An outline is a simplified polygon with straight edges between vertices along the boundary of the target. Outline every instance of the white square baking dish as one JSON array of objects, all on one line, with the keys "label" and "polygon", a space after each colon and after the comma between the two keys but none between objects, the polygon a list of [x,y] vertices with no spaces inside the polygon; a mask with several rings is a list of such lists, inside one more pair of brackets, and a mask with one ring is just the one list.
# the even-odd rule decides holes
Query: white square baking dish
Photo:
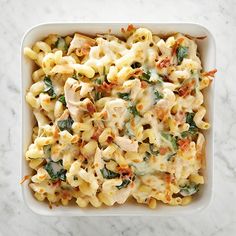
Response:
[{"label": "white square baking dish", "polygon": [[[179,215],[196,212],[208,206],[212,196],[213,190],[213,146],[214,138],[213,134],[214,128],[214,80],[210,87],[206,91],[205,103],[207,110],[207,117],[212,126],[210,130],[205,133],[206,139],[206,168],[204,171],[204,175],[206,182],[202,187],[197,196],[190,205],[184,206],[169,206],[161,204],[154,210],[140,204],[127,203],[123,205],[117,205],[112,207],[94,208],[90,207],[86,208],[80,208],[76,206],[60,206],[50,209],[47,203],[39,202],[35,199],[26,181],[22,186],[23,198],[28,207],[34,212],[42,215],[59,216],[88,216],[92,215],[96,216],[115,215],[119,216],[122,215],[160,216],[170,216]],[[22,177],[30,173],[30,171],[24,156],[26,150],[31,141],[32,129],[34,120],[31,109],[25,100],[25,94],[31,83],[31,76],[33,69],[33,63],[22,55],[24,46],[32,46],[38,40],[42,39],[52,32],[61,35],[67,35],[75,32],[79,32],[90,35],[94,35],[98,33],[106,33],[110,29],[112,34],[119,35],[122,27],[126,28],[129,23],[48,23],[35,26],[26,32],[23,38],[21,48],[21,61],[22,103],[22,148],[21,152],[22,172]],[[208,36],[203,40],[197,41],[204,70],[210,70],[215,68],[215,42],[213,37],[209,30],[200,25],[191,23],[131,23],[137,27],[146,27],[156,34],[167,34],[179,32],[193,36]]]}]

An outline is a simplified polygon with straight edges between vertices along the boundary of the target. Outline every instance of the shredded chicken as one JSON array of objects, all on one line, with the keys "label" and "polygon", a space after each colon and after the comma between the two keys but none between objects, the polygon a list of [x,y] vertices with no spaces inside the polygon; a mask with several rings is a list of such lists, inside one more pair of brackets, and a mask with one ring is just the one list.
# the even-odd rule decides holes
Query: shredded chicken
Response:
[{"label": "shredded chicken", "polygon": [[137,152],[138,148],[138,142],[136,141],[130,140],[129,138],[125,137],[115,137],[114,141],[122,150],[126,151]]},{"label": "shredded chicken", "polygon": [[86,36],[76,33],[70,44],[67,55],[71,54],[74,50],[78,50],[81,54],[81,55],[86,54],[90,47],[95,45],[95,40]]}]

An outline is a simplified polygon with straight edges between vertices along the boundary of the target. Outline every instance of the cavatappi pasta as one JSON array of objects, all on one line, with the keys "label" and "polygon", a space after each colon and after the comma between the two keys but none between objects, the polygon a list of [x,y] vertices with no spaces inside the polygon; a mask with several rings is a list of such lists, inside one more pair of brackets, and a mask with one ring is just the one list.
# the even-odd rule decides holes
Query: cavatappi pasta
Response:
[{"label": "cavatappi pasta", "polygon": [[91,38],[78,33],[68,36],[50,35],[43,40],[35,43],[32,48],[26,47],[23,53],[38,66],[32,75],[33,84],[26,93],[26,100],[32,108],[37,122],[33,130],[32,141],[25,155],[33,174],[29,185],[38,201],[46,200],[51,204],[60,204],[67,205],[71,200],[75,200],[79,207],[85,207],[89,204],[97,208],[104,204],[111,207],[114,203],[123,204],[132,196],[138,203],[146,204],[151,208],[155,208],[158,200],[170,205],[185,205],[191,202],[193,196],[204,182],[204,178],[201,173],[204,166],[204,154],[205,139],[202,131],[211,128],[205,117],[206,112],[202,90],[209,86],[216,70],[203,72],[195,41],[179,33],[162,39],[145,28],[136,28],[130,25],[126,30],[122,29],[124,39],[108,34]]}]

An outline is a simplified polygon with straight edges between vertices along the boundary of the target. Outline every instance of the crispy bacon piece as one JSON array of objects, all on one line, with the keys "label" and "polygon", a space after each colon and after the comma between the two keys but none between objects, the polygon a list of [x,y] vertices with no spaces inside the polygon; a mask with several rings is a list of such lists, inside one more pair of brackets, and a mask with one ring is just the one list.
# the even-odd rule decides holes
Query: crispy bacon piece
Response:
[{"label": "crispy bacon piece", "polygon": [[132,171],[130,167],[129,166],[127,167],[123,167],[119,166],[118,168],[118,172],[121,176],[130,177],[132,176]]},{"label": "crispy bacon piece", "polygon": [[60,186],[61,184],[61,180],[58,180],[52,183],[53,187],[55,187],[55,188]]},{"label": "crispy bacon piece", "polygon": [[167,56],[166,58],[157,63],[157,67],[161,69],[164,68],[168,67],[169,65],[170,67],[170,60]]},{"label": "crispy bacon piece", "polygon": [[109,84],[104,81],[102,85],[97,86],[97,91],[100,92],[104,92],[109,93],[112,89],[114,85],[115,84]]},{"label": "crispy bacon piece", "polygon": [[121,28],[121,32],[123,33],[130,32],[134,31],[136,28],[131,24],[129,24],[127,28],[128,29]]},{"label": "crispy bacon piece", "polygon": [[203,76],[209,76],[214,77],[216,72],[217,72],[217,69],[213,69],[213,70],[207,72],[203,72],[202,75]]},{"label": "crispy bacon piece", "polygon": [[138,77],[142,75],[143,74],[143,70],[140,68],[137,68],[133,70],[135,71],[129,76],[132,77]]},{"label": "crispy bacon piece", "polygon": [[168,112],[168,109],[167,109],[163,107],[159,107],[155,109],[156,115],[158,119],[163,121],[166,120]]},{"label": "crispy bacon piece", "polygon": [[25,175],[20,182],[20,184],[23,184],[26,180],[30,179],[31,176],[29,175]]},{"label": "crispy bacon piece", "polygon": [[93,103],[88,103],[87,106],[88,113],[91,115],[96,111],[96,109]]},{"label": "crispy bacon piece", "polygon": [[183,151],[187,151],[189,149],[190,141],[187,137],[186,139],[182,139],[178,140],[178,144],[181,150]]},{"label": "crispy bacon piece", "polygon": [[167,147],[161,147],[159,148],[159,152],[161,155],[165,155],[169,150],[169,148]]},{"label": "crispy bacon piece", "polygon": [[103,129],[99,128],[97,128],[94,133],[92,137],[91,138],[97,141],[99,137],[103,131]]},{"label": "crispy bacon piece", "polygon": [[196,81],[192,80],[186,83],[181,87],[179,88],[178,92],[179,96],[184,97],[190,94],[193,89],[194,89],[195,82]]},{"label": "crispy bacon piece", "polygon": [[145,89],[146,88],[148,87],[148,83],[145,81],[141,81],[141,88]]},{"label": "crispy bacon piece", "polygon": [[173,47],[172,54],[173,57],[176,53],[177,49],[179,46],[184,40],[184,38],[180,38],[178,39],[177,39]]}]

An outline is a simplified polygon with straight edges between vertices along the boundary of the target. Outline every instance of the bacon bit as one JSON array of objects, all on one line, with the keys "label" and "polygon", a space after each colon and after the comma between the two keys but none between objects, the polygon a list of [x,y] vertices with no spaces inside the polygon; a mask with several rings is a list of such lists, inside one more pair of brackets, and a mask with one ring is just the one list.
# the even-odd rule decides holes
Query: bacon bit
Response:
[{"label": "bacon bit", "polygon": [[166,120],[168,111],[167,109],[161,108],[160,107],[155,109],[156,115],[159,120],[164,120],[162,121]]},{"label": "bacon bit", "polygon": [[95,107],[93,103],[88,103],[87,106],[88,113],[91,115],[96,111]]},{"label": "bacon bit", "polygon": [[114,85],[115,84],[109,84],[104,81],[102,85],[97,86],[97,91],[100,92],[104,92],[109,93],[112,89]]},{"label": "bacon bit", "polygon": [[145,81],[141,81],[141,88],[144,89],[148,87],[148,83]]},{"label": "bacon bit", "polygon": [[58,187],[61,185],[61,180],[58,180],[52,183],[53,187],[57,188]]},{"label": "bacon bit", "polygon": [[132,173],[132,171],[130,167],[123,167],[119,166],[118,169],[118,173],[123,176],[130,177],[131,177]]},{"label": "bacon bit", "polygon": [[56,127],[53,134],[54,139],[57,140],[59,139],[59,129],[60,128]]},{"label": "bacon bit", "polygon": [[185,139],[181,139],[177,141],[179,142],[177,142],[180,147],[181,150],[183,151],[187,151],[189,148],[190,144],[190,140],[187,138]]},{"label": "bacon bit", "polygon": [[217,69],[213,69],[213,70],[207,72],[203,72],[202,75],[203,76],[207,76],[214,77],[216,72],[217,72]]},{"label": "bacon bit", "polygon": [[107,111],[104,111],[103,114],[102,114],[104,119],[107,119],[108,117]]},{"label": "bacon bit", "polygon": [[109,136],[108,136],[106,141],[107,141],[108,144],[111,144],[113,142],[114,138],[115,137]]},{"label": "bacon bit", "polygon": [[170,60],[167,56],[166,58],[157,63],[157,67],[161,69],[164,68],[168,67],[169,65],[170,67]]},{"label": "bacon bit", "polygon": [[165,196],[167,201],[171,201],[170,193],[169,190],[166,194],[166,196]]},{"label": "bacon bit", "polygon": [[169,150],[169,148],[167,147],[161,147],[159,148],[159,152],[161,155],[165,155]]},{"label": "bacon bit", "polygon": [[180,88],[179,88],[178,92],[179,96],[184,97],[185,97],[190,94],[193,89],[194,89],[195,81],[193,80],[185,84]]},{"label": "bacon bit", "polygon": [[130,76],[130,77],[135,76],[133,77],[138,77],[142,75],[144,72],[141,68],[136,68],[136,70],[135,68],[133,72]]},{"label": "bacon bit", "polygon": [[172,54],[173,57],[176,53],[177,49],[179,46],[184,40],[184,38],[180,38],[178,39],[177,39],[173,47]]},{"label": "bacon bit", "polygon": [[30,179],[31,176],[29,175],[25,175],[20,182],[20,184],[23,184],[26,180]]},{"label": "bacon bit", "polygon": [[103,129],[99,128],[98,127],[94,133],[91,138],[92,138],[92,139],[97,141],[99,137],[103,131]]},{"label": "bacon bit", "polygon": [[62,191],[62,198],[65,199],[66,199],[70,200],[72,198],[71,194],[67,191],[63,190],[65,191]]},{"label": "bacon bit", "polygon": [[134,31],[136,28],[131,24],[129,24],[127,28],[128,29],[121,28],[121,32],[123,33],[130,32]]}]

